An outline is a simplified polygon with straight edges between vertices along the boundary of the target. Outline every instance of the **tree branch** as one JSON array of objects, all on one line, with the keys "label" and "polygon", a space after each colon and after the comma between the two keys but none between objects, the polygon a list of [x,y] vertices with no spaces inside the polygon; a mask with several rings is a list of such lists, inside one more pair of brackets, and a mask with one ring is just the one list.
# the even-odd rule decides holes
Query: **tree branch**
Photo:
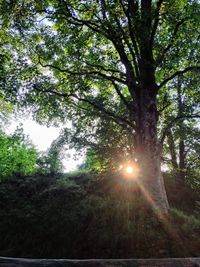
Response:
[{"label": "tree branch", "polygon": [[150,40],[150,44],[152,48],[153,46],[154,38],[155,36],[159,21],[160,10],[163,2],[165,1],[163,0],[159,0],[157,3],[157,7],[155,13],[154,23],[153,23],[151,35]]},{"label": "tree branch", "polygon": [[118,116],[111,111],[107,110],[102,106],[99,105],[99,104],[88,99],[83,98],[79,97],[75,94],[73,94],[73,97],[80,101],[84,102],[89,104],[99,111],[104,113],[107,116],[113,119],[115,119],[113,120],[119,124],[120,121],[124,126],[124,124],[127,125],[132,126],[130,127],[134,128],[134,125],[129,121],[122,117]]},{"label": "tree branch", "polygon": [[162,108],[158,110],[158,114],[160,114],[167,108],[171,105],[171,102],[168,102],[165,106],[164,104]]},{"label": "tree branch", "polygon": [[112,82],[113,85],[118,95],[128,109],[130,109],[130,106],[123,94],[121,92],[118,86],[115,82]]},{"label": "tree branch", "polygon": [[161,87],[162,87],[168,82],[177,76],[179,76],[189,71],[193,71],[197,70],[196,71],[200,70],[200,66],[190,66],[188,67],[183,70],[177,71],[173,74],[167,78],[162,82],[160,84],[158,87],[159,90]]},{"label": "tree branch", "polygon": [[121,32],[123,39],[124,40],[127,47],[129,51],[133,61],[135,72],[135,74],[133,70],[133,75],[138,78],[139,78],[139,74],[138,65],[136,59],[136,55],[130,42],[129,41],[129,37],[128,39],[127,34],[124,30],[123,27],[120,22],[117,16],[114,12],[111,12],[112,15],[115,20],[116,24],[117,22],[117,27],[120,32]]},{"label": "tree branch", "polygon": [[90,75],[95,75],[100,76],[105,79],[111,81],[116,81],[123,84],[126,84],[126,81],[122,79],[112,75],[112,76],[107,75],[99,71],[86,71],[84,70],[80,72],[72,71],[68,69],[63,69],[55,65],[51,64],[43,64],[41,61],[40,56],[39,58],[39,64],[43,67],[45,68],[46,67],[52,68],[61,71],[59,72],[67,73],[71,75],[79,76]]},{"label": "tree branch", "polygon": [[[136,57],[137,61],[138,68],[136,70],[138,77],[140,76],[139,65],[140,59],[139,48],[137,42],[137,38],[136,36],[137,30],[132,28],[133,24],[132,22],[133,18],[137,16],[138,6],[138,4],[133,2],[134,1],[130,0],[128,2],[128,6],[127,10],[123,9],[128,21],[128,28],[130,36],[132,42]],[[123,6],[123,0],[120,0],[121,5]]]},{"label": "tree branch", "polygon": [[[91,101],[91,100],[79,97],[77,94],[73,93],[68,94],[66,93],[61,93],[51,89],[47,89],[43,90],[37,87],[36,83],[34,86],[34,89],[39,92],[45,93],[49,93],[53,95],[60,96],[58,97],[71,98],[69,97],[77,99],[79,101],[87,103],[91,105],[92,107],[101,112],[108,117],[117,123],[122,126],[123,125],[129,126],[132,128],[134,128],[134,126],[131,122],[126,119],[122,117],[118,116],[111,111],[106,109],[102,106],[95,102]],[[83,109],[83,107],[80,108]]]},{"label": "tree branch", "polygon": [[119,70],[115,69],[110,69],[112,68],[101,66],[103,65],[89,63],[88,61],[84,61],[83,63],[87,64],[89,66],[96,68],[98,68],[107,72],[110,72],[117,73],[122,76],[126,76],[127,75],[123,72]]},{"label": "tree branch", "polygon": [[47,93],[61,97],[68,98],[73,96],[73,94],[70,94],[58,92],[54,90],[50,89],[44,89],[46,90],[41,89],[36,85],[38,84],[34,84],[33,86],[34,90],[39,91],[37,92]]},{"label": "tree branch", "polygon": [[171,39],[169,43],[163,51],[159,58],[156,61],[156,67],[160,65],[160,64],[163,60],[164,59],[166,54],[171,48],[173,44],[173,42],[178,32],[179,28],[188,18],[185,18],[176,23],[173,34],[172,35]]},{"label": "tree branch", "polygon": [[167,124],[163,131],[163,133],[161,137],[160,142],[162,145],[164,142],[164,140],[169,130],[174,124],[177,121],[183,119],[187,119],[200,118],[200,114],[193,114],[189,115],[186,115],[178,116],[172,120],[172,121]]},{"label": "tree branch", "polygon": [[[73,12],[74,9],[76,11],[73,6],[68,3],[64,1],[59,0],[61,4],[61,8],[64,3],[65,7],[66,13],[60,12],[62,11],[57,11],[52,14],[52,11],[49,12],[53,15],[58,15],[60,14],[64,15],[67,22],[72,24],[77,25],[77,22],[80,25],[84,25],[86,26],[94,32],[99,33],[104,36],[113,43],[114,46],[120,57],[121,62],[123,63],[128,73],[128,76],[134,76],[134,70],[132,65],[125,51],[125,48],[123,43],[120,37],[119,36],[118,32],[109,22],[107,27],[102,23],[96,23],[98,22],[90,19],[87,20],[78,18],[76,15],[77,12]],[[109,80],[114,80],[122,83],[127,84],[127,83],[120,79],[116,77],[113,79],[110,75],[109,79],[108,78],[108,76],[98,72],[98,74],[107,79]],[[69,71],[70,70],[64,70],[70,74],[75,75],[75,74]],[[88,74],[97,74],[97,72],[91,72],[89,73],[85,73]],[[49,10],[45,12],[48,14]]]}]

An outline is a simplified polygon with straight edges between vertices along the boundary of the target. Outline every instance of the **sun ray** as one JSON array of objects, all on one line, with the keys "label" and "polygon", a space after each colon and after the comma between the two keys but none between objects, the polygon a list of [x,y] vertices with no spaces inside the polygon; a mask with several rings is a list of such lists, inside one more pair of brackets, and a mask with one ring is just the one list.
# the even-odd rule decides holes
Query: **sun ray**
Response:
[{"label": "sun ray", "polygon": [[183,251],[186,251],[186,249],[183,245],[181,240],[182,240],[177,231],[173,227],[171,223],[170,224],[170,219],[169,215],[161,211],[158,207],[156,203],[150,195],[148,191],[142,184],[137,178],[136,181],[142,193],[146,200],[152,208],[152,210],[157,217],[160,223],[162,223],[163,226],[165,230],[173,240],[174,240],[180,245],[180,249]]}]

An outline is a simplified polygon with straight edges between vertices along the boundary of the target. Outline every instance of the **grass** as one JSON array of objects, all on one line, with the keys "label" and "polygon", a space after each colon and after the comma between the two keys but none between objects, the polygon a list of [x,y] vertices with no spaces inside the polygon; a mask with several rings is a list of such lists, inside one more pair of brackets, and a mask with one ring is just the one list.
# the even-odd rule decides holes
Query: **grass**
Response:
[{"label": "grass", "polygon": [[[200,218],[194,214],[187,213],[187,209],[171,208],[169,217],[162,221],[156,217],[151,208],[145,201],[134,186],[126,183],[117,177],[108,174],[103,177],[98,177],[93,174],[79,174],[74,175],[61,175],[53,177],[44,176],[31,177],[24,179],[11,179],[0,184],[0,256],[43,258],[151,258],[174,257],[192,257],[199,256],[200,246]],[[170,199],[171,205],[175,207],[178,201],[173,202],[174,198]]]}]

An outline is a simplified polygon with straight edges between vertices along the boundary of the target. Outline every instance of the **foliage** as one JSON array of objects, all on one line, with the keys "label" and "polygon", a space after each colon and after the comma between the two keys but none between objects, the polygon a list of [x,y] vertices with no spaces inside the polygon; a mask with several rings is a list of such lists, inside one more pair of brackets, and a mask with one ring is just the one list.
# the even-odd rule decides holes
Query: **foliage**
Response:
[{"label": "foliage", "polygon": [[[0,233],[1,239],[0,250],[1,256],[45,258],[132,258],[187,257],[198,256],[199,251],[200,219],[196,214],[189,215],[182,210],[173,209],[164,223],[157,219],[136,188],[116,174],[110,173],[103,176],[90,174],[72,178],[60,175],[54,176],[38,176],[21,179],[13,178],[0,184]],[[195,204],[190,204],[190,212],[192,213],[191,207]],[[194,195],[191,190],[190,195]]]},{"label": "foliage", "polygon": [[105,165],[105,157],[103,161],[100,161],[98,153],[95,153],[97,152],[91,149],[87,149],[89,150],[87,151],[85,161],[79,168],[84,170],[84,169],[92,171],[91,170],[99,171],[102,170]]},{"label": "foliage", "polygon": [[[26,54],[20,73],[16,73],[20,87],[24,93],[13,91],[20,100],[21,105],[31,105],[36,118],[41,121],[72,119],[75,127],[84,136],[87,141],[91,140],[90,134],[95,135],[95,131],[101,130],[101,122],[106,119],[119,125],[119,129],[124,131],[126,135],[136,132],[137,116],[136,104],[137,92],[143,84],[144,68],[149,68],[144,66],[143,57],[147,56],[144,52],[143,45],[148,45],[144,48],[152,52],[153,61],[148,63],[153,65],[156,82],[159,88],[158,97],[160,110],[162,110],[165,98],[171,98],[171,83],[177,77],[185,75],[190,83],[195,80],[195,74],[199,67],[196,61],[198,52],[198,31],[193,30],[198,28],[199,18],[198,14],[199,6],[198,1],[160,1],[152,1],[150,8],[142,5],[143,1],[133,1],[132,7],[128,1],[102,1],[98,3],[92,2],[74,2],[36,1],[19,1],[8,4],[2,3],[2,21],[7,33],[14,32],[16,42],[8,41],[13,51],[17,52],[14,61],[22,61],[22,53]],[[134,83],[135,89],[129,87]],[[5,14],[12,14],[11,18]],[[175,118],[169,118],[170,122]],[[149,34],[149,23],[151,30]]]},{"label": "foliage", "polygon": [[66,152],[65,154],[66,146],[65,148],[66,140],[64,140],[62,135],[61,135],[51,143],[50,148],[48,148],[46,152],[42,153],[41,154],[38,160],[38,164],[39,168],[38,169],[38,173],[43,174],[49,174],[54,175],[60,173],[62,173],[64,169],[63,163],[63,159],[67,157]]},{"label": "foliage", "polygon": [[[1,125],[3,125],[5,126],[6,125],[9,123],[9,119],[11,114],[11,111],[13,111],[13,106],[9,103],[6,101],[5,100],[3,97],[2,98],[0,94],[0,121]],[[2,126],[0,126],[2,127],[4,127]]]},{"label": "foliage", "polygon": [[[199,184],[199,136],[199,126],[197,118],[199,116],[190,116],[195,113],[198,114],[199,110],[199,96],[198,92],[199,82],[199,77],[195,76],[192,82],[187,75],[174,80],[171,84],[170,93],[166,101],[166,108],[163,113],[163,121],[162,121],[165,132],[163,132],[163,137],[165,136],[163,153],[165,162],[169,169],[173,171],[175,179],[179,177],[180,181],[182,178],[182,184],[189,184],[192,186]],[[177,121],[176,118],[180,118]],[[172,123],[168,122],[172,121]]]},{"label": "foliage", "polygon": [[[198,57],[199,49],[199,35],[198,31],[200,2],[196,0],[160,1],[122,1],[118,0],[92,1],[20,1],[1,4],[3,29],[9,37],[9,44],[12,49],[11,58],[8,63],[13,62],[12,74],[16,75],[15,89],[12,93],[2,90],[6,96],[23,107],[31,107],[35,118],[41,122],[73,121],[74,133],[68,136],[68,140],[81,146],[87,146],[91,148],[87,153],[93,153],[93,160],[92,164],[108,164],[113,167],[113,161],[118,163],[122,158],[131,157],[136,157],[141,171],[141,177],[144,181],[144,185],[153,198],[160,197],[157,201],[160,205],[168,206],[160,172],[160,163],[161,149],[169,129],[174,125],[173,134],[178,134],[177,143],[184,145],[184,136],[180,135],[185,126],[183,120],[199,117],[199,113],[194,108],[197,104],[196,96],[199,69],[200,69]],[[184,174],[185,166],[183,157],[180,156],[180,174]],[[54,159],[50,158],[53,168],[58,168],[54,153]],[[5,89],[10,83],[6,80],[2,83]],[[5,76],[10,73],[10,69],[5,69]],[[181,83],[181,88],[176,88],[177,81]],[[14,40],[9,36],[14,32]],[[185,109],[180,111],[183,104]],[[88,162],[92,159],[89,155]],[[189,151],[192,155],[194,150]],[[152,182],[147,184],[147,180]]]},{"label": "foliage", "polygon": [[14,175],[21,176],[25,176],[33,174],[36,171],[37,153],[36,149],[34,147],[23,133],[22,129],[18,128],[13,135],[6,135],[5,133],[1,131],[0,134],[0,178],[3,179]]}]

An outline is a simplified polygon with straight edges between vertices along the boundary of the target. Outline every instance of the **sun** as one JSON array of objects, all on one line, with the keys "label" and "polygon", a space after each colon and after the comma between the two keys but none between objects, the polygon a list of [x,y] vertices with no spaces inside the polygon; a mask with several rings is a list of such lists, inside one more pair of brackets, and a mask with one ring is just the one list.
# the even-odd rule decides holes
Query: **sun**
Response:
[{"label": "sun", "polygon": [[131,174],[135,171],[134,170],[132,166],[127,166],[126,168],[126,172],[127,174]]},{"label": "sun", "polygon": [[139,167],[137,163],[138,162],[133,162],[129,163],[122,164],[119,166],[119,170],[124,178],[130,179],[134,179],[138,177],[139,173]]},{"label": "sun", "polygon": [[140,173],[139,167],[137,163],[138,162],[131,162],[131,163],[120,165],[119,169],[122,173],[123,177],[127,178],[128,179],[135,179],[139,177],[139,173]]}]

